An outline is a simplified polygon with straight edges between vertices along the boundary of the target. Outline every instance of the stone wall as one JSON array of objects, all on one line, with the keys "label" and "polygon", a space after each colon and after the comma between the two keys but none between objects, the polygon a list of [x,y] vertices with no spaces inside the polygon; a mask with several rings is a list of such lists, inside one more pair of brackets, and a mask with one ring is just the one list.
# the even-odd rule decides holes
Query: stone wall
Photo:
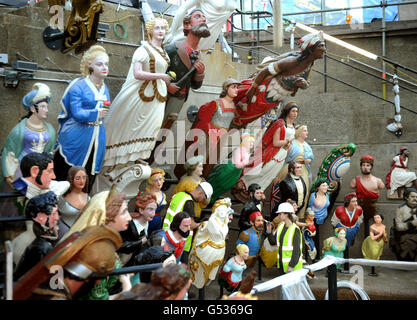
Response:
[{"label": "stone wall", "polygon": [[[342,143],[353,142],[357,145],[357,150],[352,159],[351,169],[342,180],[342,188],[336,205],[341,205],[344,195],[351,191],[348,186],[351,179],[360,173],[359,164],[360,157],[366,154],[372,154],[376,159],[373,174],[384,181],[392,159],[402,145],[408,146],[411,152],[409,164],[410,169],[417,171],[417,139],[416,114],[402,109],[404,134],[399,138],[386,130],[386,125],[391,122],[394,114],[394,106],[329,79],[327,81],[327,91],[324,90],[324,78],[317,73],[313,73],[310,88],[297,92],[296,99],[301,109],[297,123],[306,124],[309,130],[309,142],[313,149],[315,160],[311,166],[314,180],[322,160],[332,148]],[[56,79],[56,81],[43,81],[50,86],[53,94],[49,109],[49,120],[57,130],[57,116],[60,111],[59,102],[69,81],[79,76],[80,57],[72,53],[64,55],[59,52],[48,49],[42,41],[42,32],[49,22],[46,2],[42,2],[39,6],[14,10],[0,11],[0,52],[9,54],[9,64],[18,59],[23,60],[27,59],[38,63],[39,70],[34,76],[45,79]],[[119,39],[113,32],[113,24],[102,43],[110,55],[110,73],[106,82],[109,87],[112,100],[117,95],[126,77],[133,53],[142,38],[141,26],[137,10],[130,8],[119,12],[119,18],[131,15],[135,16],[122,20],[127,32],[127,39]],[[221,52],[217,48],[203,57],[207,70],[203,87],[191,93],[180,114],[180,119],[185,119],[186,108],[193,104],[199,106],[217,97],[222,83],[228,76],[243,80],[254,72],[256,65],[232,62],[230,56]],[[410,21],[407,25],[389,24],[387,38],[387,57],[417,70],[417,62],[415,58],[417,43],[415,36],[415,21]],[[18,88],[12,89],[0,86],[1,108],[0,144],[2,144],[13,127],[26,113],[21,103],[22,98],[38,80],[20,81]],[[345,26],[325,27],[325,31],[337,35],[353,44],[377,54],[381,54],[380,27],[370,23],[362,32],[354,32]],[[383,95],[381,81],[327,59],[327,73],[352,84],[379,96]],[[384,221],[389,231],[396,208],[403,200],[388,200],[384,189],[379,200],[380,211],[386,216]],[[381,62],[375,62],[350,52],[331,43],[327,43],[329,55],[339,59],[349,56],[381,69]],[[414,94],[401,90],[401,105],[417,112],[415,105],[416,98]],[[100,21],[116,21],[115,4],[105,3],[105,10]],[[362,227],[351,253],[351,257],[361,257],[360,248],[364,232]],[[320,231],[321,241],[332,234],[329,219]],[[399,75],[417,84],[417,75],[401,70],[411,77],[401,74]],[[386,88],[387,99],[393,101],[392,85],[388,84]],[[390,249],[386,245],[383,259],[394,259]],[[243,33],[235,38],[243,44],[247,43],[248,35]],[[314,68],[323,72],[324,60],[316,61]],[[281,53],[290,51],[287,43],[277,51]],[[263,45],[270,47],[270,39],[263,39]],[[132,45],[113,44],[108,41],[124,42]],[[241,50],[240,55],[245,62],[245,52]],[[393,69],[387,65],[387,71],[392,73]],[[265,191],[269,198],[269,190]]]},{"label": "stone wall", "polygon": [[[325,92],[324,77],[317,73],[313,73],[310,87],[306,90],[300,90],[295,97],[301,109],[297,123],[307,125],[309,132],[308,142],[312,147],[315,157],[312,167],[313,179],[315,179],[322,160],[332,148],[342,143],[353,142],[358,147],[352,158],[351,170],[341,179],[342,187],[335,206],[342,205],[344,195],[352,191],[349,187],[349,183],[355,176],[360,174],[359,159],[364,155],[369,154],[375,157],[373,174],[384,181],[392,160],[402,145],[408,146],[411,152],[408,167],[415,172],[417,168],[417,139],[415,94],[400,88],[401,105],[413,111],[401,110],[404,134],[399,138],[385,129],[386,125],[393,122],[394,106],[371,96],[330,79],[327,79],[327,91]],[[388,23],[386,43],[386,57],[416,70],[417,62],[414,57],[417,43],[415,36],[416,20],[405,23]],[[364,25],[364,29],[353,32],[348,26],[324,27],[324,31],[336,36],[352,44],[376,54],[382,55],[380,26],[373,23]],[[382,81],[329,59],[327,59],[327,73],[333,77],[340,79],[375,95],[383,97]],[[380,61],[375,62],[327,41],[327,52],[329,56],[347,62],[348,56],[379,69],[383,68]],[[379,209],[384,215],[388,233],[391,226],[396,208],[404,201],[387,199],[387,190],[382,190],[378,203]],[[350,252],[351,257],[361,257],[361,246],[364,236],[363,225]],[[329,218],[320,232],[321,241],[333,234]],[[417,75],[399,68],[399,76],[417,84]],[[242,45],[248,45],[248,33],[243,33],[234,37]],[[392,85],[388,83],[386,87],[386,99],[393,101]],[[395,259],[387,244],[382,259]],[[324,72],[324,60],[315,62],[314,69]],[[291,50],[287,42],[278,50],[280,54]],[[261,45],[271,48],[269,38],[265,35]],[[351,64],[377,75],[381,75],[350,61]],[[395,71],[388,63],[385,68],[389,74]],[[242,49],[239,53],[244,62],[245,54]],[[305,35],[302,31],[297,30],[297,36]],[[404,85],[414,90],[416,86]]]}]

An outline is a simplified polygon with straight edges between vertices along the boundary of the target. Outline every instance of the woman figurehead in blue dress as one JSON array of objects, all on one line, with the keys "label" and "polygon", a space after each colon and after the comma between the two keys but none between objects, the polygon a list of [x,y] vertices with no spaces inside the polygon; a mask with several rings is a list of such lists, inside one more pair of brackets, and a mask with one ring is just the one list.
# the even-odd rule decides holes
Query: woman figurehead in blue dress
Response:
[{"label": "woman figurehead in blue dress", "polygon": [[104,159],[106,138],[103,120],[108,111],[109,102],[110,98],[108,89],[104,82],[109,72],[109,58],[104,48],[98,45],[94,45],[83,56],[80,67],[82,76],[72,81],[64,93],[61,103],[62,110],[58,117],[59,126],[55,157],[54,160],[58,180],[65,180],[70,166],[81,166],[86,168],[89,176],[89,183],[90,191],[94,180],[94,176],[99,173]]}]

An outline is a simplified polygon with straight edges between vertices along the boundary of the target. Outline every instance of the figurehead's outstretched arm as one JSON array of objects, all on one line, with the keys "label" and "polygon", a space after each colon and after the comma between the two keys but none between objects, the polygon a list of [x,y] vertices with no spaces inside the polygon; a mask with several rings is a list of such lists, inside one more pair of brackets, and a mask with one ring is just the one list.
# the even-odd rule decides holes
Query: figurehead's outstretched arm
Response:
[{"label": "figurehead's outstretched arm", "polygon": [[183,34],[182,33],[182,31],[179,33],[177,29],[182,29],[183,24],[183,20],[189,9],[193,8],[195,6],[200,4],[200,0],[188,0],[180,6],[179,7],[172,21],[172,23],[169,32],[166,36],[163,43],[167,44],[172,42],[176,40],[175,38],[178,34]]},{"label": "figurehead's outstretched arm", "polygon": [[251,87],[250,88],[247,93],[247,101],[250,102],[254,94],[256,89],[267,77],[271,76],[275,76],[282,73],[288,72],[291,68],[296,62],[296,58],[292,57],[287,57],[278,61],[272,62],[260,70],[256,75]]}]

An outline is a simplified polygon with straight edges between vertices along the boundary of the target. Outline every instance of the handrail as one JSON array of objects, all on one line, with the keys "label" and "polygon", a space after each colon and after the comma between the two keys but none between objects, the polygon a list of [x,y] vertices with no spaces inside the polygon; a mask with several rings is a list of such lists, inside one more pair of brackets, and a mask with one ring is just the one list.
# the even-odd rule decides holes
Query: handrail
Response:
[{"label": "handrail", "polygon": [[1,192],[0,195],[0,199],[5,198],[18,197],[23,195],[21,193],[16,191],[17,192]]},{"label": "handrail", "polygon": [[245,31],[249,32],[256,31],[261,31],[271,34],[272,34],[274,33],[266,29],[252,29],[248,30],[240,28],[236,26],[235,25],[231,20],[228,20],[229,23],[236,29],[240,31]]},{"label": "handrail", "polygon": [[377,56],[384,61],[394,65],[395,67],[399,67],[407,71],[409,71],[413,73],[417,74],[417,70],[415,70],[409,67],[403,65],[397,62],[387,58],[385,58],[387,57]]},{"label": "handrail", "polygon": [[[378,58],[395,66],[411,72],[417,74],[417,71],[398,62],[387,58],[383,56],[378,56]],[[352,7],[350,9],[368,8],[377,7],[383,7],[395,5],[417,4],[417,1],[413,1],[411,2],[400,3],[392,4],[382,4],[370,6]],[[232,16],[240,14],[241,15],[258,15],[256,11],[240,11],[236,9]],[[319,11],[315,11],[300,13],[291,13],[283,14],[283,16],[303,14],[307,14],[324,12],[326,11],[321,10],[317,10]],[[253,31],[258,31],[256,32],[264,31],[269,32],[265,29],[260,29],[259,28],[255,29],[244,30],[250,32]],[[236,28],[233,22],[231,22],[232,28],[231,32],[232,34],[232,43],[233,41],[233,28],[243,31],[242,29]],[[328,9],[334,11],[346,10],[350,8],[344,8],[340,9]],[[292,23],[291,19],[283,17],[283,20],[288,21],[286,22]],[[259,13],[265,14],[269,12],[266,11],[259,11]],[[272,12],[268,14],[272,16]],[[233,54],[232,57],[233,60]]]},{"label": "handrail", "polygon": [[[312,70],[324,76],[341,83],[367,94],[384,101],[389,103],[395,105],[395,103],[386,99],[385,99],[367,91],[353,85],[344,81],[339,79],[317,70],[314,69]],[[417,114],[417,111],[412,110],[405,107],[401,105],[400,107],[403,109],[415,114]]]},{"label": "handrail", "polygon": [[0,217],[0,223],[4,223],[19,222],[30,220],[32,220],[31,218],[24,216],[11,216],[7,217],[7,216],[5,217]]},{"label": "handrail", "polygon": [[401,5],[417,4],[417,1],[411,1],[409,2],[401,2],[389,4],[387,3],[375,5],[363,6],[349,7],[341,8],[327,9],[311,11],[300,12],[283,14],[283,16],[299,15],[303,15],[321,13],[352,10],[358,9],[377,8],[378,8]]},{"label": "handrail", "polygon": [[249,50],[254,48],[261,49],[262,49],[271,53],[277,56],[279,56],[279,54],[278,54],[272,50],[266,47],[262,46],[261,46],[247,47],[234,44],[231,44],[231,46],[242,49],[247,49]]},{"label": "handrail", "polygon": [[[371,69],[380,73],[383,73],[383,71],[377,68],[364,63],[353,58],[348,55],[347,58],[348,61],[352,61],[356,63]],[[398,80],[411,85],[417,87],[417,84],[409,81],[400,77],[398,77]],[[394,75],[390,73],[386,72],[386,75],[393,77]]]},{"label": "handrail", "polygon": [[[356,70],[364,73],[371,76],[388,83],[392,84],[392,80],[386,79],[380,76],[372,74],[373,73],[368,72],[357,67],[351,65],[347,63],[332,57],[328,55],[326,55],[327,57],[328,58],[332,60],[342,64],[350,67]],[[415,91],[406,87],[400,85],[400,88],[402,88],[415,94],[417,94],[417,91]]]},{"label": "handrail", "polygon": [[95,273],[92,273],[89,278],[94,279],[104,278],[105,277],[115,275],[119,275],[132,273],[143,272],[152,272],[152,271],[162,267],[162,263],[154,263],[152,264],[138,265],[127,267],[126,267],[115,269],[111,272],[105,276],[100,275]]}]

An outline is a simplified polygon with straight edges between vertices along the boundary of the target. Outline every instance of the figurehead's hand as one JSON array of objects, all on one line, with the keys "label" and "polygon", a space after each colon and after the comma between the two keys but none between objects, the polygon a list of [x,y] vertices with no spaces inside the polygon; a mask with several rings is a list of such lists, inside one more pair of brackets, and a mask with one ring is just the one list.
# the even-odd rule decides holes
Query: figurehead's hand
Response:
[{"label": "figurehead's hand", "polygon": [[305,89],[309,86],[309,82],[305,80],[306,79],[300,77],[299,79],[298,77],[298,79],[294,81],[294,85],[299,88],[304,89]]},{"label": "figurehead's hand", "polygon": [[175,83],[170,83],[167,87],[167,89],[170,94],[174,94],[178,92],[180,90],[180,86],[179,88]]},{"label": "figurehead's hand", "polygon": [[258,86],[257,83],[253,82],[251,87],[249,89],[246,95],[246,100],[247,104],[250,104],[255,93],[257,86]]},{"label": "figurehead's hand", "polygon": [[199,60],[195,62],[193,66],[194,67],[196,68],[196,72],[199,74],[203,74],[205,71],[205,67],[204,63],[200,60]]}]

